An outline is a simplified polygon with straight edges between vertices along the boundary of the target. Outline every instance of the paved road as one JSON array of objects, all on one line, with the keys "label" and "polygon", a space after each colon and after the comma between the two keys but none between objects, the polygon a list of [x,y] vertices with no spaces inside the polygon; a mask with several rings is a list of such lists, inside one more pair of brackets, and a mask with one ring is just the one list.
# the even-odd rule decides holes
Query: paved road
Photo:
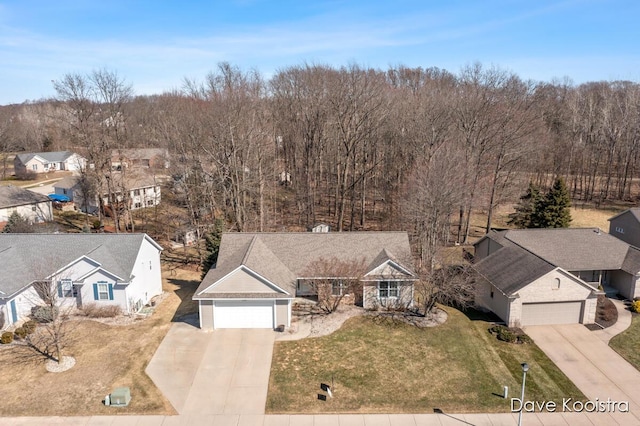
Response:
[{"label": "paved road", "polygon": [[579,324],[569,325],[537,326],[524,327],[526,332],[545,353],[590,400],[606,401],[610,398],[617,401],[629,401],[629,413],[617,413],[610,415],[621,424],[635,424],[640,423],[640,372],[631,365],[606,344],[600,336]]}]

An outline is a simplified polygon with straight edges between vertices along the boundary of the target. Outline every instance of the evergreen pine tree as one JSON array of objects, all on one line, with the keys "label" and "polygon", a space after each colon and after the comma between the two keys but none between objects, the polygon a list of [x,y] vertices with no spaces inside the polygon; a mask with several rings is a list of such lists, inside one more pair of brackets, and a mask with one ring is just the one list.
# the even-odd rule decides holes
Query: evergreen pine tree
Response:
[{"label": "evergreen pine tree", "polygon": [[220,219],[216,219],[213,230],[205,235],[205,244],[207,253],[202,263],[202,269],[201,278],[202,280],[209,270],[216,264],[222,235],[224,228],[224,222]]},{"label": "evergreen pine tree", "polygon": [[571,203],[567,187],[563,179],[559,176],[555,181],[552,187],[546,195],[536,210],[536,219],[539,219],[539,223],[535,223],[534,227],[551,228],[568,228],[571,221],[570,209]]},{"label": "evergreen pine tree", "polygon": [[27,219],[15,211],[9,216],[9,217],[2,232],[5,233],[30,233],[34,232],[32,225],[28,221]]},{"label": "evergreen pine tree", "polygon": [[509,219],[507,223],[518,228],[531,228],[534,220],[534,214],[538,205],[543,197],[538,187],[532,182],[530,182],[526,193],[520,197],[520,201],[515,208],[515,212],[509,215]]}]

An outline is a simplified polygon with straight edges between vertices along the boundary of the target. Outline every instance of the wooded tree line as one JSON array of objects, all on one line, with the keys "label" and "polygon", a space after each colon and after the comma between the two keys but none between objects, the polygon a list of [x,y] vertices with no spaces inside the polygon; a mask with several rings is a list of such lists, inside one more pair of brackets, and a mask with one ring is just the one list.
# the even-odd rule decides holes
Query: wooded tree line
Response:
[{"label": "wooded tree line", "polygon": [[629,82],[597,82],[575,86],[566,81],[532,83],[508,71],[472,64],[455,73],[435,68],[393,67],[383,71],[354,65],[339,67],[305,64],[283,68],[269,78],[222,63],[201,81],[185,80],[182,89],[155,96],[133,96],[131,86],[113,72],[101,70],[88,75],[70,74],[53,83],[58,95],[54,100],[0,108],[0,152],[33,151],[87,147],[97,157],[90,160],[101,164],[104,152],[115,147],[167,147],[171,155],[171,192],[188,213],[185,221],[202,230],[219,218],[225,219],[228,228],[245,232],[303,228],[324,221],[336,230],[383,229],[408,229],[424,267],[433,265],[437,247],[444,242],[466,242],[471,231],[471,214],[481,210],[487,215],[486,228],[491,226],[496,205],[515,202],[531,180],[541,188],[548,188],[557,176],[564,178],[573,199],[597,204],[610,200],[636,200],[638,195],[640,115],[640,85]]}]

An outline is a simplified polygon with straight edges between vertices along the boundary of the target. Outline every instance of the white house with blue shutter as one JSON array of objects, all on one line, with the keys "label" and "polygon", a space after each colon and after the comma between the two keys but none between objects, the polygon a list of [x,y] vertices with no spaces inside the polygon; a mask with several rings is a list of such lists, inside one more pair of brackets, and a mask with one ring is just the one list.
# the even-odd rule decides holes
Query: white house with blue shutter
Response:
[{"label": "white house with blue shutter", "polygon": [[49,283],[57,294],[59,305],[81,307],[88,304],[119,305],[125,314],[135,313],[155,296],[162,293],[160,257],[161,247],[146,234],[0,234],[0,328],[4,329],[23,320],[30,315],[33,307],[43,303],[36,283]]}]

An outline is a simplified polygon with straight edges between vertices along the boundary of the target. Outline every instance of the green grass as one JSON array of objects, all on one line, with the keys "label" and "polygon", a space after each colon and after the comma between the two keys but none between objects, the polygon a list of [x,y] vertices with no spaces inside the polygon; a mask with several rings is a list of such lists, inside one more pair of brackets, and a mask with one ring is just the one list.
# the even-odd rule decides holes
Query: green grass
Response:
[{"label": "green grass", "polygon": [[612,338],[610,342],[610,346],[638,370],[640,371],[640,315],[634,315],[632,322],[630,327],[622,333]]},{"label": "green grass", "polygon": [[[527,399],[560,401],[564,396],[584,400],[584,396],[566,377],[535,345],[518,345],[501,342],[486,331],[491,324],[484,318],[472,320],[458,310],[447,308],[449,318],[445,324],[432,328],[419,328],[402,323],[367,317],[357,317],[346,322],[341,329],[329,336],[289,342],[277,342],[274,351],[267,403],[267,413],[326,413],[337,412],[370,413],[429,413],[438,408],[446,412],[509,412],[509,401],[501,397],[503,385],[509,386],[511,397],[519,396],[522,376],[521,363],[528,362],[530,366],[527,382]],[[330,383],[334,382],[334,398],[323,401],[317,400],[321,383]]]}]

